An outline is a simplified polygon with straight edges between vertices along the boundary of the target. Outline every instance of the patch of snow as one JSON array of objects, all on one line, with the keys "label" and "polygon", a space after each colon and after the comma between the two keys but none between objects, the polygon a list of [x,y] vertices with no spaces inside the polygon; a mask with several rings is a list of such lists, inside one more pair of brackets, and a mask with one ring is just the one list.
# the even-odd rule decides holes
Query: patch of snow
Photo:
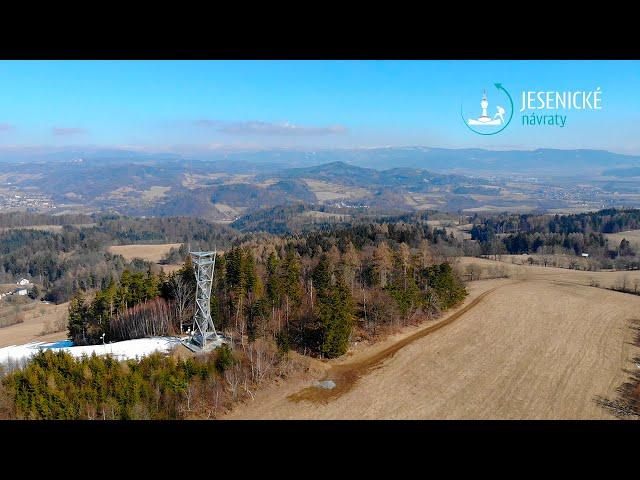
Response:
[{"label": "patch of snow", "polygon": [[316,382],[315,386],[318,388],[327,389],[331,389],[335,388],[336,385],[334,381],[330,380],[326,380],[324,381],[320,381]]},{"label": "patch of snow", "polygon": [[135,359],[148,355],[156,351],[166,353],[182,342],[180,337],[151,337],[104,344],[102,345],[74,346],[71,341],[62,341],[51,343],[37,342],[0,348],[0,363],[19,362],[26,360],[43,349],[63,350],[75,357],[80,357],[84,355],[90,356],[94,353],[98,355],[110,355],[119,360]]}]

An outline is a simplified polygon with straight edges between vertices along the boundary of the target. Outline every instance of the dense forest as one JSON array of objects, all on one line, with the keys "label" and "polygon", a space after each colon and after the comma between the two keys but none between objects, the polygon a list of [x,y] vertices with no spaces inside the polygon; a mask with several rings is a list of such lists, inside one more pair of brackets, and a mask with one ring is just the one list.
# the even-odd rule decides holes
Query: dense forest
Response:
[{"label": "dense forest", "polygon": [[265,232],[276,235],[304,234],[309,232],[330,230],[338,228],[348,228],[355,225],[364,225],[384,222],[391,224],[399,222],[412,223],[445,218],[450,220],[457,218],[451,215],[432,211],[424,211],[408,212],[403,209],[365,207],[361,205],[352,205],[347,208],[338,206],[331,206],[298,202],[290,204],[257,210],[242,216],[231,223],[231,227],[242,232]]},{"label": "dense forest", "polygon": [[[356,328],[356,335],[369,336],[378,334],[389,328],[433,317],[462,300],[467,293],[439,247],[440,243],[449,247],[454,240],[442,231],[424,225],[398,224],[374,224],[286,238],[272,237],[247,240],[232,247],[217,259],[212,299],[212,316],[217,327],[242,343],[261,337],[276,342],[282,349],[294,348],[302,353],[328,357],[339,356],[345,352]],[[186,257],[185,265],[172,275],[125,271],[118,280],[113,279],[94,294],[90,302],[81,291],[75,295],[69,306],[69,336],[76,344],[98,343],[104,334],[109,341],[185,331],[191,321],[195,287],[194,273],[190,258]]]},{"label": "dense forest", "polygon": [[474,225],[471,231],[472,239],[478,241],[481,247],[481,253],[487,255],[504,254],[519,254],[528,253],[581,255],[586,252],[590,257],[601,260],[602,266],[612,267],[615,259],[616,268],[640,268],[640,261],[635,258],[636,253],[628,241],[624,240],[612,246],[603,234],[616,233],[640,228],[640,210],[634,209],[625,210],[607,209],[601,211],[570,215],[499,215],[487,217],[475,216],[472,220]]},{"label": "dense forest", "polygon": [[[640,224],[640,210],[608,210],[572,215],[524,215],[504,214],[487,216],[473,215],[472,242],[455,240],[442,229],[429,227],[426,220],[438,214],[429,211],[374,218],[361,213],[348,220],[343,217],[302,224],[295,220],[310,212],[303,204],[266,211],[253,225],[247,218],[237,225],[246,232],[192,217],[140,218],[124,217],[113,214],[77,215],[51,215],[14,212],[0,215],[0,283],[12,283],[25,276],[39,284],[43,298],[56,303],[67,301],[78,291],[85,292],[105,288],[113,281],[117,281],[125,270],[134,273],[147,272],[151,265],[143,260],[126,261],[123,257],[106,252],[106,246],[140,243],[182,243],[181,248],[172,250],[165,260],[166,264],[183,262],[189,249],[227,249],[233,245],[264,245],[268,243],[291,242],[299,256],[314,256],[318,247],[327,253],[333,244],[342,251],[350,241],[357,250],[364,250],[386,239],[393,244],[404,243],[415,249],[425,240],[444,258],[462,255],[482,255],[534,253],[580,255],[587,252],[592,259],[598,259],[601,268],[615,267],[620,269],[640,267],[640,261],[631,245],[625,241],[614,245],[607,241],[603,234],[638,228]],[[56,229],[35,229],[37,225],[56,226]],[[280,235],[258,231],[254,229],[272,230]]]},{"label": "dense forest", "polygon": [[[343,355],[354,340],[373,339],[403,325],[431,319],[462,301],[468,293],[446,259],[457,242],[442,231],[424,224],[398,224],[375,223],[291,237],[248,237],[229,248],[217,258],[211,307],[214,323],[234,348],[223,348],[198,358],[186,360],[155,354],[138,361],[118,362],[108,357],[74,358],[63,352],[44,351],[23,367],[5,373],[0,389],[0,417],[41,419],[60,418],[111,419],[148,418],[212,418],[242,396],[250,396],[262,381],[298,368],[289,351],[327,359]],[[76,292],[69,305],[68,334],[75,344],[93,344],[147,336],[172,334],[189,329],[193,316],[195,277],[189,256],[181,269],[171,274],[126,270],[99,289]]]},{"label": "dense forest", "polygon": [[[77,292],[106,288],[111,281],[119,279],[123,271],[146,272],[152,265],[142,260],[127,261],[121,256],[107,253],[106,246],[142,243],[183,243],[181,249],[174,249],[166,259],[165,263],[177,263],[185,260],[189,248],[206,250],[215,248],[222,250],[246,242],[260,243],[276,237],[268,233],[252,232],[241,233],[229,227],[190,217],[136,218],[108,214],[60,216],[24,213],[0,214],[0,224],[8,226],[0,232],[0,283],[12,283],[25,276],[40,285],[44,299],[57,303],[68,301]],[[442,230],[431,231],[421,216],[392,218],[387,224],[363,220],[349,224],[322,224],[320,229],[310,233],[307,251],[321,244],[327,249],[328,243],[322,239],[326,236],[337,235],[342,246],[347,237],[361,247],[366,243],[375,242],[380,234],[371,230],[373,225],[388,225],[390,239],[394,241],[406,241],[414,245],[422,239],[437,243],[442,249],[449,248],[452,255],[463,250]],[[33,228],[39,225],[57,225],[58,230]],[[299,234],[289,234],[286,238],[298,238]],[[412,223],[416,225],[413,229],[405,227]],[[82,222],[72,224],[65,222]]]},{"label": "dense forest", "polygon": [[[279,235],[298,233],[334,228],[336,226],[347,226],[357,222],[369,220],[376,217],[371,208],[349,208],[347,212],[342,208],[299,202],[291,204],[256,210],[242,216],[231,223],[232,227],[243,232],[254,232],[261,231]],[[378,218],[382,217],[382,212],[379,212]]]},{"label": "dense forest", "polygon": [[[230,349],[224,347],[215,352],[199,357],[182,360],[156,353],[136,361],[119,362],[111,357],[92,356],[75,359],[66,352],[44,351],[35,356],[28,365],[5,376],[0,383],[0,418],[25,419],[100,419],[106,420],[212,418],[238,396],[239,373],[246,374],[247,370]],[[236,388],[229,388],[229,383]]]},{"label": "dense forest", "polygon": [[[0,231],[0,283],[13,283],[22,276],[32,279],[43,287],[45,299],[57,303],[68,301],[75,292],[104,288],[113,280],[117,280],[125,269],[134,272],[145,272],[151,267],[148,262],[137,260],[128,263],[122,256],[109,254],[105,247],[118,244],[183,242],[196,248],[226,248],[237,236],[237,232],[227,227],[188,217],[162,218],[135,218],[106,215],[60,217],[66,220],[92,222],[77,225],[56,223],[61,221],[57,216],[34,214],[1,214],[0,224],[11,224],[12,228]],[[61,225],[59,230],[39,230],[20,226]]]},{"label": "dense forest", "polygon": [[568,215],[514,214],[506,214],[487,216],[473,215],[472,223],[481,225],[495,234],[530,233],[541,233],[562,234],[581,233],[585,234],[596,233],[617,233],[621,231],[640,229],[640,209],[605,209],[599,211]]}]

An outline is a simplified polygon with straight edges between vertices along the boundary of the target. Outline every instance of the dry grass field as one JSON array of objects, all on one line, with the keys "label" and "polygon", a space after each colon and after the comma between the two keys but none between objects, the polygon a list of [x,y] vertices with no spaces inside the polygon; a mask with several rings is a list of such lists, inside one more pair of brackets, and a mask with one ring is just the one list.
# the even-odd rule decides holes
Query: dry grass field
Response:
[{"label": "dry grass field", "polygon": [[156,264],[158,270],[163,269],[165,273],[170,273],[179,269],[182,265],[173,264],[169,265],[163,265],[159,264],[160,260],[169,252],[171,248],[179,248],[181,244],[179,243],[170,243],[166,244],[141,244],[131,245],[111,246],[106,249],[111,253],[122,255],[128,262],[135,258],[139,258]]},{"label": "dry grass field", "polygon": [[34,341],[54,341],[61,340],[66,338],[66,321],[68,310],[68,303],[57,305],[37,302],[35,307],[24,312],[24,322],[1,328],[0,329],[0,348],[12,345],[22,344]]},{"label": "dry grass field", "polygon": [[515,254],[506,254],[498,256],[500,261],[519,265],[529,265],[531,261],[536,265],[544,266],[546,261],[548,266],[563,268],[570,268],[573,266],[582,270],[588,270],[590,265],[595,266],[598,262],[588,258],[580,257],[574,255],[558,254],[551,255],[537,254],[523,254],[519,255]]},{"label": "dry grass field", "polygon": [[[255,399],[236,408],[227,418],[376,419],[610,419],[615,417],[596,402],[599,397],[615,399],[617,388],[629,377],[626,371],[639,368],[632,361],[640,352],[632,343],[634,331],[631,327],[640,317],[640,297],[589,286],[594,278],[603,285],[614,285],[625,272],[584,272],[554,268],[520,266],[502,263],[512,278],[475,281],[469,284],[470,295],[463,305],[438,321],[409,329],[378,344],[357,347],[344,358],[317,363],[315,377],[294,379],[258,392]],[[458,268],[470,262],[489,267],[499,263],[476,258],[460,260]],[[313,382],[327,379],[337,383],[332,391],[313,387]],[[640,272],[629,272],[637,277]]]},{"label": "dry grass field", "polygon": [[605,234],[605,236],[609,241],[609,247],[617,247],[624,238],[636,249],[640,248],[640,230],[632,230],[630,231],[621,232],[613,234]]},{"label": "dry grass field", "polygon": [[140,192],[140,196],[142,201],[152,202],[164,198],[171,189],[171,187],[159,186],[152,186],[147,190]]},{"label": "dry grass field", "polygon": [[[495,261],[486,259],[465,257],[458,260],[456,267],[461,273],[468,264],[479,265],[483,271],[489,272],[493,269],[505,269],[510,278],[530,280],[534,279],[558,282],[568,282],[588,286],[596,285],[602,288],[618,288],[625,284],[632,287],[636,281],[640,282],[640,270],[628,271],[585,271],[563,268],[521,265],[513,264],[507,256],[503,256],[504,261]],[[484,274],[481,278],[487,277]]]},{"label": "dry grass field", "polygon": [[131,245],[111,246],[107,249],[110,253],[122,255],[128,262],[135,258],[138,258],[152,262],[157,263],[169,252],[171,248],[179,248],[181,244],[179,243],[170,243],[166,244],[141,244]]},{"label": "dry grass field", "polygon": [[315,195],[318,201],[322,202],[338,200],[359,198],[365,196],[369,193],[366,189],[355,187],[348,187],[323,181],[310,179],[303,179],[309,188]]}]

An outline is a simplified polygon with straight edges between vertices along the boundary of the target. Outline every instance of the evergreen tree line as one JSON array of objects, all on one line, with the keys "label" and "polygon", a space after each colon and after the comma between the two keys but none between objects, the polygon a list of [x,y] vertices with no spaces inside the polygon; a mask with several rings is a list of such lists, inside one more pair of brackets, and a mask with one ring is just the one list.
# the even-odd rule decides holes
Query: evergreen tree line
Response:
[{"label": "evergreen tree line", "polygon": [[466,296],[466,290],[446,261],[438,261],[428,243],[423,240],[420,248],[411,249],[406,243],[400,243],[393,249],[384,241],[359,250],[349,241],[342,250],[334,243],[326,252],[319,244],[308,254],[309,248],[299,249],[300,244],[295,241],[264,245],[260,250],[247,245],[234,247],[219,258],[216,267],[212,312],[216,326],[229,332],[241,342],[264,338],[275,341],[280,349],[294,348],[302,353],[332,358],[344,354],[353,338],[383,332],[386,328],[430,318],[460,302]]},{"label": "evergreen tree line", "polygon": [[[217,328],[225,332],[243,347],[259,338],[276,343],[284,352],[293,347],[302,353],[331,358],[344,354],[352,338],[383,333],[386,329],[433,317],[464,299],[466,291],[446,260],[438,255],[426,238],[415,249],[405,243],[371,242],[360,242],[366,247],[359,249],[350,242],[343,244],[340,236],[318,242],[314,235],[310,242],[306,239],[251,242],[233,247],[217,257],[211,301],[212,316]],[[98,343],[105,336],[108,341],[180,332],[191,326],[196,287],[193,266],[188,256],[183,268],[171,275],[125,271],[119,281],[113,280],[88,303],[80,292],[71,301],[69,309],[69,337],[76,343]],[[385,238],[384,234],[377,234],[376,239]]]},{"label": "evergreen tree line", "polygon": [[95,356],[76,358],[63,351],[54,352],[50,350],[40,352],[23,368],[9,373],[3,377],[0,383],[0,418],[25,419],[103,419],[107,420],[209,418],[228,407],[234,399],[229,384],[242,380],[250,368],[242,368],[242,361],[226,346],[210,354],[182,360],[156,353],[137,360],[121,362],[110,356]]},{"label": "evergreen tree line", "polygon": [[[176,307],[177,299],[173,294],[172,286],[178,277],[187,276],[185,268],[167,278],[163,271],[156,275],[150,269],[145,273],[125,270],[118,281],[112,279],[106,287],[98,290],[89,302],[84,292],[77,292],[71,300],[68,309],[68,336],[76,345],[95,344],[104,341],[118,341],[157,335],[169,335],[177,333],[180,324],[179,311]],[[189,265],[190,272],[193,276],[193,271]]]},{"label": "evergreen tree line", "polygon": [[483,226],[497,234],[503,233],[507,234],[520,232],[527,233],[552,233],[562,234],[581,233],[585,234],[594,233],[617,233],[622,231],[640,229],[640,209],[617,209],[612,208],[591,212],[567,215],[531,214],[504,214],[485,216],[476,214],[471,218],[471,223]]},{"label": "evergreen tree line", "polygon": [[640,226],[640,210],[622,210],[608,209],[597,212],[573,215],[502,215],[486,218],[475,217],[476,222],[471,231],[472,239],[479,242],[482,254],[486,255],[531,253],[581,255],[587,252],[591,258],[600,261],[602,269],[613,266],[612,260],[626,268],[637,268],[639,262],[633,259],[637,252],[625,238],[618,244],[612,245],[603,234],[635,229]]}]

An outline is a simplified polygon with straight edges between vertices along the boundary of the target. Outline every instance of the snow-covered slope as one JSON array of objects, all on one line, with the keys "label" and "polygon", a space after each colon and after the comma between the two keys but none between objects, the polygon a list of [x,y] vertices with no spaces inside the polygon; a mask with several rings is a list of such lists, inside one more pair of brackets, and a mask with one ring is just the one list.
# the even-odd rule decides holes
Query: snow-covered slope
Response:
[{"label": "snow-covered slope", "polygon": [[104,345],[74,346],[72,342],[66,341],[51,343],[37,342],[0,348],[0,363],[6,363],[11,360],[18,362],[27,359],[42,349],[63,350],[76,357],[84,355],[90,356],[93,352],[97,355],[104,355],[109,354],[120,360],[132,359],[150,354],[156,351],[167,352],[180,343],[181,339],[177,337],[152,337],[111,343]]}]

